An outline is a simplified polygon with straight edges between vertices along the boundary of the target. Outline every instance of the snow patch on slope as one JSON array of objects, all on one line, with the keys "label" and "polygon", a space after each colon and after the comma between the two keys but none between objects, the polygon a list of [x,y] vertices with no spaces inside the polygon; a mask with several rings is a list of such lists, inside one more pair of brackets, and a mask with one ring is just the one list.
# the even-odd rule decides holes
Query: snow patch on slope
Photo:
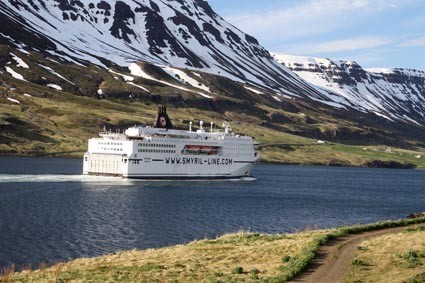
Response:
[{"label": "snow patch on slope", "polygon": [[194,93],[198,94],[205,98],[212,99],[213,97],[201,92],[196,91],[192,90],[176,85],[170,83],[165,81],[159,80],[146,73],[138,64],[134,63],[130,64],[129,69],[132,75],[138,76],[146,79],[158,82],[165,85],[170,86],[174,88]]},{"label": "snow patch on slope", "polygon": [[20,58],[14,54],[12,53],[10,53],[10,54],[15,61],[16,61],[17,65],[17,67],[19,67],[27,69],[29,68],[29,65],[27,64]]},{"label": "snow patch on slope", "polygon": [[73,85],[75,85],[75,84],[67,79],[63,76],[58,73],[51,68],[47,66],[41,65],[43,64],[37,64],[41,67],[45,69],[54,75],[60,78]]},{"label": "snow patch on slope", "polygon": [[9,97],[7,97],[7,101],[8,100],[12,102],[17,104],[21,104],[20,101],[17,100]]},{"label": "snow patch on slope", "polygon": [[114,71],[110,69],[109,68],[109,72],[114,74],[119,75],[125,80],[123,81],[130,82],[134,81],[134,77],[130,76]]},{"label": "snow patch on slope", "polygon": [[245,86],[243,87],[248,90],[257,94],[262,94],[264,93],[260,91],[251,87]]},{"label": "snow patch on slope", "polygon": [[385,74],[393,74],[394,72],[394,70],[390,68],[369,68],[365,69],[365,70],[372,73]]},{"label": "snow patch on slope", "polygon": [[317,65],[321,65],[327,67],[331,65],[332,61],[328,59],[315,57],[309,57],[292,55],[288,55],[271,52],[272,57],[279,63],[280,63],[291,69],[296,67],[299,66],[308,69],[315,69]]},{"label": "snow patch on slope", "polygon": [[16,49],[22,53],[27,54],[25,55],[30,55],[30,53],[24,49],[22,48],[18,48]]},{"label": "snow patch on slope", "polygon": [[15,71],[11,68],[7,66],[5,68],[8,73],[12,75],[13,78],[14,76],[14,78],[19,80],[26,81],[23,76]]},{"label": "snow patch on slope", "polygon": [[272,96],[276,101],[281,102],[283,101],[279,98],[280,97],[275,96]]},{"label": "snow patch on slope", "polygon": [[48,85],[47,83],[47,87],[48,87],[61,91],[63,90],[61,86],[54,84],[49,83]]},{"label": "snow patch on slope", "polygon": [[127,82],[127,84],[129,84],[133,86],[137,87],[147,92],[150,92],[148,89],[140,85],[136,84],[132,82]]},{"label": "snow patch on slope", "polygon": [[182,83],[187,83],[193,87],[198,88],[207,92],[211,92],[209,87],[208,87],[191,77],[189,75],[182,71],[178,69],[167,66],[161,68],[172,77]]}]

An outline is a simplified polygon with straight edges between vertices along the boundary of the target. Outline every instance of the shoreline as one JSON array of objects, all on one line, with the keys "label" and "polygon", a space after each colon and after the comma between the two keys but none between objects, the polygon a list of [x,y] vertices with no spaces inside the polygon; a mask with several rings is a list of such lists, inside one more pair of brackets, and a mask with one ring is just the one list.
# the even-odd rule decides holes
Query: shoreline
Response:
[{"label": "shoreline", "polygon": [[[325,247],[330,246],[339,251],[344,246],[339,239],[346,240],[351,238],[355,240],[356,245],[360,244],[359,239],[370,239],[370,235],[381,235],[407,231],[417,231],[425,233],[425,229],[417,229],[425,223],[424,213],[418,213],[404,219],[384,221],[370,224],[347,226],[321,230],[307,230],[291,234],[263,234],[251,232],[243,232],[228,234],[212,239],[197,240],[184,244],[152,249],[123,251],[97,257],[75,259],[70,261],[57,263],[50,266],[41,264],[38,270],[23,270],[19,272],[3,269],[3,281],[6,275],[8,280],[24,282],[45,282],[53,279],[62,280],[92,281],[103,280],[144,281],[151,278],[155,281],[168,280],[195,282],[201,279],[244,282],[255,280],[264,280],[268,282],[285,282],[294,279],[298,282],[302,282],[321,267],[313,264]],[[176,270],[183,269],[177,275]],[[189,264],[193,268],[186,268]],[[305,274],[298,279],[300,274]]]},{"label": "shoreline", "polygon": [[[391,169],[414,170],[425,170],[425,167],[418,167],[413,164],[409,164],[401,163],[397,161],[392,161],[374,160],[379,162],[376,166],[345,164],[335,163],[337,164],[330,164],[317,162],[305,163],[290,163],[286,162],[266,161],[261,161],[257,164],[274,165],[302,166],[321,167],[330,167],[353,168],[357,168],[380,169]],[[81,157],[68,155],[66,154],[64,155],[52,153],[51,154],[39,153],[33,154],[0,154],[0,158],[5,157],[13,157],[38,158],[53,158],[76,159],[83,159],[84,153],[81,153]],[[393,166],[388,166],[388,163],[393,164]]]}]

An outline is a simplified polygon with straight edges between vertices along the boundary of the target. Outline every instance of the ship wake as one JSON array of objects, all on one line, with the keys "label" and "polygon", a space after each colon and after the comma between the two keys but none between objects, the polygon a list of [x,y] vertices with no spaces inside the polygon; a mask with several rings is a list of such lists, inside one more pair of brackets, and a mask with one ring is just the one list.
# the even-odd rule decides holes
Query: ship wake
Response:
[{"label": "ship wake", "polygon": [[[83,175],[50,174],[43,174],[39,175],[33,174],[0,174],[0,183],[64,183],[71,182],[94,183],[119,183],[117,184],[140,182],[165,182],[168,180],[157,180],[129,179],[119,177],[107,176]],[[243,181],[256,181],[257,179],[253,177],[244,177],[242,178],[229,179],[225,180],[221,179],[213,180],[215,179],[195,180],[173,180],[173,182],[188,182],[186,181],[195,182],[220,182]]]},{"label": "ship wake", "polygon": [[126,181],[119,177],[92,176],[88,175],[71,175],[61,174],[63,175],[57,174],[36,175],[26,174],[0,174],[0,183],[27,183],[54,182],[62,183],[67,182],[79,182],[96,183],[103,182],[101,183],[108,182],[121,182]]}]

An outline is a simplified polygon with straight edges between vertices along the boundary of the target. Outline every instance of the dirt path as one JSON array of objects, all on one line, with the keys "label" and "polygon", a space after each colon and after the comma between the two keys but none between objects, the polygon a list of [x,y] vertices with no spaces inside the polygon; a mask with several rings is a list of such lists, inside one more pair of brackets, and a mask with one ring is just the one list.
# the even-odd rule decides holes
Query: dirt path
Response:
[{"label": "dirt path", "polygon": [[[402,227],[381,230],[350,235],[333,240],[322,246],[311,263],[308,265],[306,270],[299,276],[289,282],[300,282],[323,283],[337,283],[344,282],[348,275],[350,264],[357,246],[362,242],[378,236],[404,231],[408,226]],[[417,224],[412,226],[421,226]]]}]

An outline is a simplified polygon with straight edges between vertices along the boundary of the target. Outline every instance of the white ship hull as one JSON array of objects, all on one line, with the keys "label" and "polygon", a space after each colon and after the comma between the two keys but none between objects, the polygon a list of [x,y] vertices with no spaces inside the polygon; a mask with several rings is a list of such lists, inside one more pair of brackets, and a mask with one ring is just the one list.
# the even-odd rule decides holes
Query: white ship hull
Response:
[{"label": "white ship hull", "polygon": [[259,157],[254,148],[254,140],[250,137],[242,136],[226,133],[213,133],[185,131],[135,127],[127,130],[126,134],[119,134],[103,133],[100,138],[89,139],[89,149],[84,157],[84,174],[118,176],[125,178],[150,179],[235,179],[250,176],[255,162]]},{"label": "white ship hull", "polygon": [[100,154],[94,154],[86,153],[84,164],[84,174],[95,175],[99,175],[120,176],[126,178],[149,179],[230,179],[246,177],[250,176],[254,165],[254,161],[245,161],[232,158],[217,157],[183,157],[179,156],[171,157],[147,157],[141,156],[136,159],[129,159],[125,163],[125,159],[122,155]]}]

